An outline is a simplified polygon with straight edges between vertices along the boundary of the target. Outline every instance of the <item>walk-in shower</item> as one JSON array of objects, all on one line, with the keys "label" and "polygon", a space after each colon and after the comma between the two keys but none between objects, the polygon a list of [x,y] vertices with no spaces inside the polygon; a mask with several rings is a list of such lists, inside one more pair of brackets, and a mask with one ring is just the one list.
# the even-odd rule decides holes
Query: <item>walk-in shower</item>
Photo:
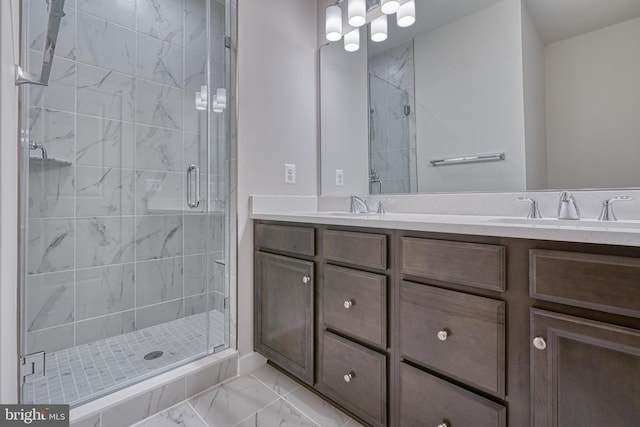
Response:
[{"label": "walk-in shower", "polygon": [[[230,237],[229,102],[231,68],[230,31],[231,3],[227,0],[25,0],[21,1],[22,51],[20,79],[21,87],[21,286],[21,402],[26,403],[67,403],[74,406],[230,346],[229,256],[233,243]],[[56,27],[56,10],[63,6],[64,14]],[[48,74],[48,86],[33,85]]]}]

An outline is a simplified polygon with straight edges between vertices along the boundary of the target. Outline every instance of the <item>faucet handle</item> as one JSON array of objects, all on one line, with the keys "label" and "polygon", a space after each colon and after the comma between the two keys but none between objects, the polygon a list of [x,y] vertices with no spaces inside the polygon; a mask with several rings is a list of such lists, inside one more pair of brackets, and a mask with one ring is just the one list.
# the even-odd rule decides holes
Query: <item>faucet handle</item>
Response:
[{"label": "faucet handle", "polygon": [[376,213],[379,214],[384,214],[386,213],[386,209],[384,205],[385,203],[389,201],[389,199],[382,199],[378,201],[378,203]]},{"label": "faucet handle", "polygon": [[630,196],[617,196],[605,200],[603,203],[602,210],[599,216],[598,220],[605,221],[617,221],[613,208],[613,203],[617,201],[626,201],[634,199]]},{"label": "faucet handle", "polygon": [[528,197],[519,197],[515,200],[523,202],[529,202],[530,204],[530,209],[526,217],[526,218],[530,218],[537,219],[542,218],[542,216],[540,212],[539,207],[538,201],[532,198]]}]

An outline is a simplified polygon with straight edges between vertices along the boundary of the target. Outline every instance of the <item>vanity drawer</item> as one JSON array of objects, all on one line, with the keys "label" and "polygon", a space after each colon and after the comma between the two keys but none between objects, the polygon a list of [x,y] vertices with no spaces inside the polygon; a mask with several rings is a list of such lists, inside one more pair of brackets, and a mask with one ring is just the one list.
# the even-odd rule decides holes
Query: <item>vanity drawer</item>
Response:
[{"label": "vanity drawer", "polygon": [[403,281],[400,290],[400,307],[399,311],[400,323],[400,356],[435,370],[473,386],[501,397],[505,395],[505,302]]},{"label": "vanity drawer", "polygon": [[531,249],[529,253],[530,257],[530,294],[532,298],[636,317],[640,317],[640,258],[636,258],[546,250]]},{"label": "vanity drawer", "polygon": [[323,235],[323,249],[324,257],[329,260],[368,267],[383,270],[387,268],[387,236],[380,234],[364,233],[333,230],[326,230]]},{"label": "vanity drawer", "polygon": [[386,410],[387,403],[386,382],[386,357],[380,354],[328,332],[324,331],[322,337],[323,342],[321,359],[322,367],[322,373],[321,378],[323,391],[330,397],[374,426],[386,426]]},{"label": "vanity drawer", "polygon": [[400,363],[399,426],[438,426],[444,424],[448,426],[499,427],[506,427],[506,410],[503,406],[440,379],[404,363]]},{"label": "vanity drawer", "polygon": [[505,247],[497,245],[457,242],[407,237],[401,237],[401,272],[404,274],[492,290],[505,291]]},{"label": "vanity drawer", "polygon": [[331,328],[353,337],[385,349],[387,340],[387,303],[386,276],[326,264],[324,268],[324,279],[322,283],[322,306],[324,323],[326,327]]},{"label": "vanity drawer", "polygon": [[286,226],[270,224],[257,223],[255,226],[255,244],[257,248],[285,252],[302,255],[311,256],[315,256],[315,230],[311,227],[304,227]]}]

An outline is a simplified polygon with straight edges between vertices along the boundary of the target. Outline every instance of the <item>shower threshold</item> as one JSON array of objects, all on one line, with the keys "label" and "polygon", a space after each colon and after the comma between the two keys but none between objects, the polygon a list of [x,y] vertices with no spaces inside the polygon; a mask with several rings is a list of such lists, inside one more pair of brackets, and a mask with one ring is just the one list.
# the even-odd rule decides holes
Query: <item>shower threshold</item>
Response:
[{"label": "shower threshold", "polygon": [[[132,332],[46,354],[46,377],[26,383],[23,387],[23,404],[68,404],[75,406],[101,396],[163,371],[172,366],[177,366],[205,354],[206,332],[206,313],[201,313]],[[224,313],[212,309],[210,313],[210,348],[225,344]],[[144,357],[151,352],[162,352],[161,356],[149,360]]]}]

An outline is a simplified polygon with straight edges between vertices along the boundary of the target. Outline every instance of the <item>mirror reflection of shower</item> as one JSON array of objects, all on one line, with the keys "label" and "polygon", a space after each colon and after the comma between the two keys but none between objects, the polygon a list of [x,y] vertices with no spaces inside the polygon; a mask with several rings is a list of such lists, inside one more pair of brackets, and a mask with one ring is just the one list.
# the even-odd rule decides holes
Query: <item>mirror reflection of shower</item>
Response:
[{"label": "mirror reflection of shower", "polygon": [[416,143],[414,110],[413,45],[411,41],[373,56],[369,58],[368,88],[369,96],[369,164],[370,168],[369,183],[371,194],[388,194],[409,193],[415,190],[417,185],[416,170]]}]

